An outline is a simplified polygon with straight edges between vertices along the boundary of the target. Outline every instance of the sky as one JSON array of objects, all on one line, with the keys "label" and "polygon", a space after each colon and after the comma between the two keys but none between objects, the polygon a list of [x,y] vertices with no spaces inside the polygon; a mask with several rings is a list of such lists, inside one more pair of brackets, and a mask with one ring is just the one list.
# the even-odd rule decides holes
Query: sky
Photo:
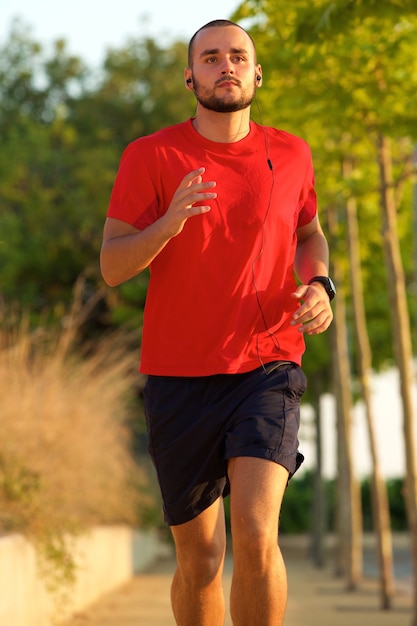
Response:
[{"label": "sky", "polygon": [[160,44],[166,40],[183,39],[187,42],[198,28],[212,19],[229,18],[232,13],[240,4],[240,0],[211,0],[207,3],[194,3],[189,0],[119,0],[113,2],[103,2],[103,0],[74,0],[64,3],[53,0],[0,0],[0,45],[4,42],[10,30],[12,20],[16,15],[32,28],[32,35],[35,40],[47,45],[60,38],[66,39],[70,53],[80,56],[88,65],[99,66],[108,47],[122,47],[130,36],[137,37],[145,35],[154,37]]}]

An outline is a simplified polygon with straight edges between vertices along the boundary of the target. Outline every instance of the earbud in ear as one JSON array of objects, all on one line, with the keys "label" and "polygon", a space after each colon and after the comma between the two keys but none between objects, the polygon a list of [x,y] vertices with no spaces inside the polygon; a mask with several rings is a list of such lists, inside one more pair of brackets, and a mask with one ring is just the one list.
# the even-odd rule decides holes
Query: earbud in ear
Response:
[{"label": "earbud in ear", "polygon": [[187,86],[188,85],[192,83],[192,79],[190,78],[189,77],[186,81]]},{"label": "earbud in ear", "polygon": [[258,82],[262,80],[260,79],[263,78],[259,75],[257,75],[256,79]]}]

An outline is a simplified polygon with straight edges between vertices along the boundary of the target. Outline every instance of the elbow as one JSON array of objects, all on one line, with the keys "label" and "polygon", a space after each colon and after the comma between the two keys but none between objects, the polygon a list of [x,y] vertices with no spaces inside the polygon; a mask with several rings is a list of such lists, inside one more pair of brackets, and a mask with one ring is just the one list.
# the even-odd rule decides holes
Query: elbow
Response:
[{"label": "elbow", "polygon": [[108,287],[116,287],[120,285],[122,281],[113,280],[111,277],[108,277],[103,274],[102,274],[104,281]]},{"label": "elbow", "polygon": [[103,254],[101,254],[100,259],[100,269],[102,277],[105,283],[110,287],[116,287],[123,282],[117,274],[116,269],[112,264],[107,261]]},{"label": "elbow", "polygon": [[103,280],[110,287],[116,287],[142,272],[144,268],[138,268],[131,272],[125,271],[121,271],[120,265],[110,258],[106,258],[106,255],[101,254],[100,259],[100,269]]},{"label": "elbow", "polygon": [[101,267],[101,271],[102,277],[107,286],[112,287],[116,287],[121,284],[122,281],[117,279],[111,272],[108,272],[103,269],[103,267]]}]

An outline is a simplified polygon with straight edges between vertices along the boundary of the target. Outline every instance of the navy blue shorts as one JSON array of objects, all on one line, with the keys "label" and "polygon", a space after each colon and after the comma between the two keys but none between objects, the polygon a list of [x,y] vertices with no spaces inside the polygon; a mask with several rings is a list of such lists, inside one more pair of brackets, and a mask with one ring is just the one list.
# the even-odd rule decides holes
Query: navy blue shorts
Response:
[{"label": "navy blue shorts", "polygon": [[227,459],[244,456],[269,459],[285,467],[291,478],[304,459],[298,450],[298,434],[300,419],[300,399],[306,389],[306,378],[301,368],[293,363],[274,362],[247,373],[237,374],[222,374],[204,377],[149,376],[144,390],[145,412],[148,434],[148,450],[155,466],[162,495],[165,520],[170,525],[181,524],[191,520],[211,505],[218,497],[228,495]]}]

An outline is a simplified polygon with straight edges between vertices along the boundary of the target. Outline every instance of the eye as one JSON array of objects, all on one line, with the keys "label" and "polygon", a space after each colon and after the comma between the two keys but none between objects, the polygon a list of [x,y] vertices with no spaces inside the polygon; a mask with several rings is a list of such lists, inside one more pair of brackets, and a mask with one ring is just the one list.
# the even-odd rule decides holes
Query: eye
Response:
[{"label": "eye", "polygon": [[216,62],[217,58],[218,57],[212,56],[211,57],[207,57],[206,59],[206,63],[211,64]]}]

